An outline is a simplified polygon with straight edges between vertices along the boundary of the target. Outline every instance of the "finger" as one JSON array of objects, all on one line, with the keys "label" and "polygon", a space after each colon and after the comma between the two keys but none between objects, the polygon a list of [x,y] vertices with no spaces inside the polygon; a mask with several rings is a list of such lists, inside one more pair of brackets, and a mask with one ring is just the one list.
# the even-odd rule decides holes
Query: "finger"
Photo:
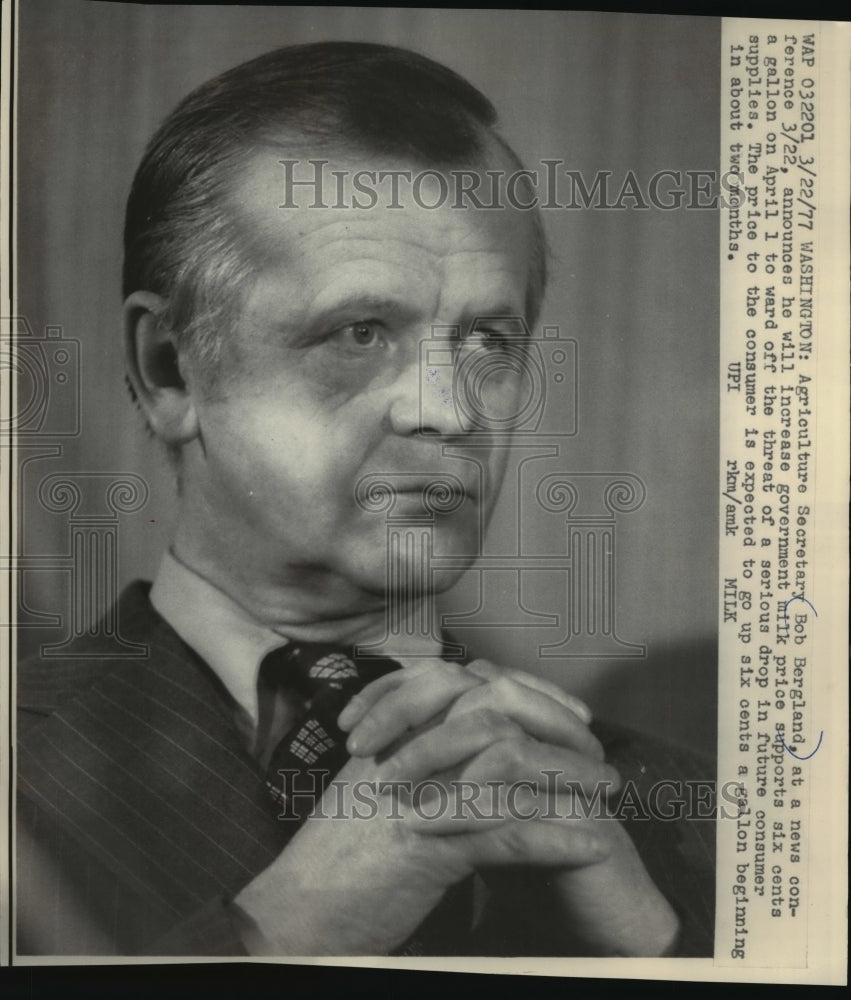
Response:
[{"label": "finger", "polygon": [[427,780],[419,783],[414,781],[411,794],[406,797],[403,807],[406,819],[414,831],[432,836],[450,836],[472,832],[481,833],[504,824],[512,817],[506,802],[500,799],[500,789],[487,789],[471,781],[452,781],[445,783],[434,780]]},{"label": "finger", "polygon": [[528,738],[519,725],[506,716],[486,709],[480,709],[445,721],[438,726],[432,727],[409,740],[393,751],[380,765],[382,775],[415,782],[434,774],[457,768],[493,744],[513,739],[519,744]]},{"label": "finger", "polygon": [[387,693],[423,674],[446,668],[458,669],[455,664],[449,664],[436,657],[430,657],[419,663],[387,674],[368,684],[350,700],[338,717],[337,724],[343,731],[351,731],[378,701]]},{"label": "finger", "polygon": [[367,685],[358,693],[351,698],[338,717],[337,724],[344,731],[350,731],[379,699],[388,692],[398,687],[411,677],[410,673],[405,669],[394,671],[381,677]]},{"label": "finger", "polygon": [[347,743],[348,753],[359,756],[369,756],[378,753],[410,729],[429,721],[449,706],[463,693],[483,683],[481,679],[471,674],[461,667],[441,662],[439,667],[418,673],[405,683],[385,692],[351,730]]},{"label": "finger", "polygon": [[621,785],[620,775],[611,765],[569,748],[543,743],[531,738],[510,719],[488,710],[479,710],[465,715],[456,716],[420,733],[393,751],[379,766],[383,778],[413,782],[450,772],[453,777],[504,786],[520,782],[551,794],[577,789],[594,800],[602,800]]},{"label": "finger", "polygon": [[481,783],[473,780],[455,779],[444,782],[432,778],[421,782],[405,782],[406,793],[400,801],[407,820],[417,832],[438,836],[482,832],[507,823],[547,822],[555,825],[584,824],[593,825],[595,820],[609,819],[604,801],[591,808],[588,803],[577,801],[577,794],[563,787],[549,794],[537,788],[530,782],[497,782]]},{"label": "finger", "polygon": [[[475,820],[462,820],[453,828],[461,834],[454,839],[455,845],[466,857],[467,862],[475,869],[520,865],[565,868],[578,868],[604,861],[610,854],[608,843],[589,823],[579,820],[535,820],[510,819],[483,830]],[[438,835],[438,824],[418,818],[415,812],[411,824],[423,835]]]},{"label": "finger", "polygon": [[572,711],[584,722],[589,725],[592,720],[593,715],[588,705],[577,697],[566,692],[556,684],[526,671],[510,668],[500,667],[484,659],[472,660],[467,666],[467,669],[483,679],[490,681],[500,676],[504,676],[537,690],[563,705]]},{"label": "finger", "polygon": [[552,794],[562,790],[579,789],[593,800],[604,799],[611,792],[619,789],[623,781],[616,769],[606,762],[597,760],[571,749],[543,743],[526,737],[523,741],[509,739],[493,742],[464,765],[459,774],[461,778],[480,782],[531,783],[537,788]]},{"label": "finger", "polygon": [[447,719],[479,709],[485,709],[507,716],[520,726],[531,736],[544,742],[573,748],[598,760],[603,760],[605,755],[602,745],[583,721],[561,703],[537,689],[516,681],[504,673],[492,682],[479,685],[460,696],[450,708]]}]

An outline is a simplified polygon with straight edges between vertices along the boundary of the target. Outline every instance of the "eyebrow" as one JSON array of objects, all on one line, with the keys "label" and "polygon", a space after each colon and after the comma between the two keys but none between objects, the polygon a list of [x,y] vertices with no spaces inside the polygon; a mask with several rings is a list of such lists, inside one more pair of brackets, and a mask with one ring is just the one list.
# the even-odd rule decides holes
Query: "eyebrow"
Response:
[{"label": "eyebrow", "polygon": [[317,314],[317,318],[327,317],[346,312],[363,313],[379,313],[397,315],[409,315],[416,310],[403,299],[367,293],[344,296],[326,306],[322,306]]},{"label": "eyebrow", "polygon": [[[310,306],[296,339],[305,346],[317,336],[327,331],[328,326],[347,319],[353,321],[386,318],[390,321],[402,323],[415,320],[419,313],[418,307],[410,304],[405,297],[391,294],[365,292],[348,294],[343,293],[338,299],[331,299],[327,306],[323,305],[317,310]],[[513,307],[505,299],[495,304],[478,309],[472,308],[465,309],[460,319],[455,322],[437,323],[441,326],[458,326],[462,334],[468,333],[476,320],[483,319],[492,320],[525,318],[525,309]],[[290,325],[286,324],[287,332],[294,333]]]},{"label": "eyebrow", "polygon": [[470,322],[475,319],[514,319],[521,318],[525,320],[525,307],[519,310],[507,303],[503,303],[485,310],[479,310],[473,313],[469,313],[469,318]]},{"label": "eyebrow", "polygon": [[328,327],[336,323],[346,321],[354,322],[385,318],[392,322],[403,322],[412,320],[418,311],[403,299],[390,296],[367,293],[355,293],[330,300],[327,306],[323,305],[317,309],[312,304],[307,308],[303,321],[295,329],[289,321],[281,325],[281,332],[293,336],[297,343],[307,347],[317,337],[328,332]]}]

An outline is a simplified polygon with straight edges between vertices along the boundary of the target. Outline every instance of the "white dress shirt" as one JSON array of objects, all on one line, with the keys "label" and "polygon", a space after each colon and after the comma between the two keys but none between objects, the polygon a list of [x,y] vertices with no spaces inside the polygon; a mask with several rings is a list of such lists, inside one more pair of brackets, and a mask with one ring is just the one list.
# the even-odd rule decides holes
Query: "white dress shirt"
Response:
[{"label": "white dress shirt", "polygon": [[[169,551],[164,554],[150,594],[150,600],[157,611],[189,646],[204,660],[219,678],[238,706],[237,724],[251,745],[257,728],[259,713],[258,675],[263,658],[274,649],[281,647],[292,641],[287,635],[257,620],[221,589],[200,575]],[[425,656],[440,657],[441,646],[435,639],[423,638],[423,652],[415,658],[394,656],[403,667],[408,667]],[[290,713],[293,721],[301,705],[291,704]]]}]

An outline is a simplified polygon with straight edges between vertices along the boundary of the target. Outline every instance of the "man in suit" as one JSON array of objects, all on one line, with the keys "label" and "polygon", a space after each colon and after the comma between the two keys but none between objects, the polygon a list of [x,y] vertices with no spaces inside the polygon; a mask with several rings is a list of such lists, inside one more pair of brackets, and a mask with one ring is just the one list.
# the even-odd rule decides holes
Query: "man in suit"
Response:
[{"label": "man in suit", "polygon": [[[507,448],[482,437],[445,372],[422,364],[421,344],[436,328],[460,331],[452,347],[456,366],[473,353],[490,364],[484,403],[495,422],[516,412],[524,381],[517,348],[518,317],[534,324],[546,283],[545,247],[539,215],[517,196],[491,211],[474,198],[445,197],[448,178],[522,178],[519,160],[497,133],[489,101],[453,72],[412,53],[369,44],[319,44],[271,52],[200,87],[160,126],[138,169],[126,211],[124,284],[128,376],[145,421],[176,463],[181,516],[154,586],[132,585],[118,606],[124,636],[149,648],[144,661],[91,657],[25,665],[20,672],[18,927],[20,952],[98,954],[689,954],[711,950],[711,882],[698,874],[708,842],[659,818],[633,816],[631,826],[575,804],[620,786],[647,793],[661,780],[705,778],[697,763],[673,758],[663,746],[594,724],[584,703],[529,673],[479,660],[454,662],[432,628],[413,628],[474,557],[505,472]],[[463,557],[436,572],[420,544],[390,554],[375,484],[396,513],[429,520],[429,545]],[[319,804],[303,781],[326,763],[335,780]],[[320,763],[295,782],[298,763]]]}]

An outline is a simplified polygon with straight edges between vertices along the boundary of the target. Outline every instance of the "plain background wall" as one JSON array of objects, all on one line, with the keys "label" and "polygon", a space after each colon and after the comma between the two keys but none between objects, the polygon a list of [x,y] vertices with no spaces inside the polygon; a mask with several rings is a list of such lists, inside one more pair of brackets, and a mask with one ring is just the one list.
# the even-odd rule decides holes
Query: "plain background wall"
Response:
[{"label": "plain background wall", "polygon": [[[373,8],[263,8],[164,6],[58,0],[29,0],[20,7],[18,114],[18,310],[36,330],[55,324],[82,343],[82,434],[64,442],[61,455],[42,455],[22,477],[24,551],[49,555],[67,550],[68,520],[42,510],[31,495],[36,479],[59,470],[136,471],[148,482],[152,496],[144,509],[120,522],[120,577],[151,577],[168,538],[173,505],[171,477],[156,446],[148,441],[124,389],[120,336],[120,240],[124,200],[143,147],[160,120],[186,92],[215,73],[279,45],[325,39],[368,40],[412,47],[453,67],[487,94],[500,112],[503,133],[529,167],[556,158],[590,179],[598,169],[613,172],[615,191],[629,169],[645,184],[657,170],[717,170],[719,122],[718,66],[720,23],[716,19],[576,13]],[[542,672],[587,698],[598,712],[713,752],[716,714],[718,213],[711,210],[548,211],[543,214],[553,252],[552,279],[541,319],[580,341],[580,430],[551,469],[632,472],[648,489],[644,506],[619,520],[616,588],[618,633],[625,640],[647,644],[645,660],[537,660],[536,645],[557,638],[538,629],[473,630],[461,637],[484,654]],[[65,614],[69,587],[64,574],[30,571],[22,579],[24,601],[35,612]],[[556,551],[563,543],[563,522],[542,517],[524,525],[524,541],[535,551]],[[535,598],[564,606],[563,582],[530,583]],[[514,516],[509,496],[495,520],[496,544],[511,533]],[[18,646],[32,651],[43,634],[23,628]]]}]

